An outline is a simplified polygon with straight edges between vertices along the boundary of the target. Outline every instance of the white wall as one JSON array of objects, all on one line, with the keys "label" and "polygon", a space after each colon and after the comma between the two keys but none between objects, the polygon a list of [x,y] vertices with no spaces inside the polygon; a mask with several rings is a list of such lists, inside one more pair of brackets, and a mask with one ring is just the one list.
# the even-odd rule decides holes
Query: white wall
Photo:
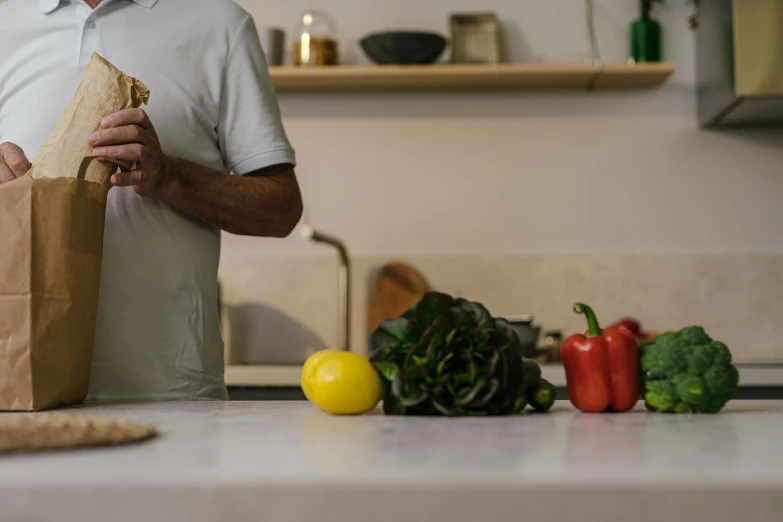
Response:
[{"label": "white wall", "polygon": [[[685,0],[671,0],[658,14],[665,27],[666,56],[681,68],[663,90],[634,93],[490,93],[281,95],[281,104],[287,129],[298,153],[300,175],[313,224],[343,237],[354,253],[442,252],[677,252],[782,251],[783,235],[778,232],[783,220],[783,134],[779,131],[707,132],[698,130],[695,119],[693,34],[687,29]],[[580,61],[585,46],[584,9],[582,0],[500,0],[478,3],[461,0],[336,0],[271,2],[256,0],[238,2],[253,14],[258,26],[280,25],[293,37],[298,15],[313,5],[329,11],[338,22],[347,60],[365,61],[354,42],[365,33],[386,28],[419,28],[446,32],[449,12],[482,9],[495,10],[503,20],[511,57],[517,61]],[[597,13],[601,47],[606,61],[626,60],[628,24],[636,14],[636,0],[599,0]],[[225,248],[271,252],[310,251],[297,240],[263,241],[226,237]]]},{"label": "white wall", "polygon": [[[696,124],[694,90],[694,34],[687,28],[685,0],[669,0],[658,16],[664,23],[666,54],[680,69],[662,90],[635,92],[508,93],[284,94],[280,99],[287,129],[298,153],[300,176],[313,225],[343,238],[354,256],[353,348],[362,352],[366,338],[364,323],[372,269],[395,257],[415,263],[435,288],[484,302],[495,315],[532,311],[545,328],[572,332],[584,327],[569,305],[579,298],[593,303],[605,321],[628,313],[640,317],[648,328],[664,330],[698,323],[730,345],[738,362],[783,362],[783,350],[776,341],[783,333],[783,233],[783,130],[701,131]],[[275,362],[278,355],[300,360],[313,351],[337,342],[336,262],[334,252],[293,239],[269,241],[225,235],[220,274],[232,323],[233,344],[248,362]],[[503,20],[511,58],[517,61],[580,62],[585,48],[584,7],[582,0],[496,0],[484,3],[459,0],[321,0],[314,5],[330,11],[340,25],[347,60],[364,61],[355,40],[365,33],[388,28],[420,28],[445,32],[450,11],[494,9]],[[606,62],[625,62],[630,21],[636,16],[637,0],[597,0],[600,43]],[[298,17],[312,2],[240,0],[260,25],[281,25],[292,35]],[[260,303],[276,310],[269,318]]]}]

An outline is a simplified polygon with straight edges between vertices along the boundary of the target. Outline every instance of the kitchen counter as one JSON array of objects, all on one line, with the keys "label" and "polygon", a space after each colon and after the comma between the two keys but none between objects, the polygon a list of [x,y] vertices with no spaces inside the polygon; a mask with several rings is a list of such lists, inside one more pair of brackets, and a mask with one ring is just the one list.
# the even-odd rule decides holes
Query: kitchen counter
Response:
[{"label": "kitchen counter", "polygon": [[74,411],[133,419],[158,425],[162,436],[146,443],[122,447],[0,458],[0,520],[113,521],[166,520],[173,521],[256,520],[368,522],[400,521],[506,521],[511,520],[633,522],[690,520],[755,522],[779,520],[783,511],[783,402],[736,401],[719,415],[703,416],[648,414],[641,409],[629,414],[584,415],[577,412],[566,402],[558,402],[551,413],[488,419],[400,418],[375,413],[357,417],[332,417],[303,402],[209,402],[79,406]]}]

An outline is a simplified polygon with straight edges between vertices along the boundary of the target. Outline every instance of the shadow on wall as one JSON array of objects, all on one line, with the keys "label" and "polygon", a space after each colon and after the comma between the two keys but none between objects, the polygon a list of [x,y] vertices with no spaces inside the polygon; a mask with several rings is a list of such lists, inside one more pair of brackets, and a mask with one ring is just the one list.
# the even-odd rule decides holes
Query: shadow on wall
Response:
[{"label": "shadow on wall", "polygon": [[510,19],[501,19],[501,61],[504,63],[533,63],[538,64],[545,63],[545,56],[540,53],[536,53],[528,38],[522,30],[518,22]]},{"label": "shadow on wall", "polygon": [[227,341],[230,345],[232,362],[236,364],[301,364],[312,354],[328,347],[312,329],[277,309],[262,303],[248,303],[234,306],[225,305],[225,311],[228,322],[230,337]]}]

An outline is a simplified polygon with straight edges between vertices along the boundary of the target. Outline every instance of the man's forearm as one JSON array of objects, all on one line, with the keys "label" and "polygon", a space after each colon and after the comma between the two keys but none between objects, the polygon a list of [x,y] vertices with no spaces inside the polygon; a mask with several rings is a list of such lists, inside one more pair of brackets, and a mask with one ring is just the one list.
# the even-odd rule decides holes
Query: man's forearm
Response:
[{"label": "man's forearm", "polygon": [[288,236],[300,219],[302,211],[301,195],[292,167],[285,165],[276,166],[251,173],[244,176],[234,176],[202,165],[178,158],[170,158],[168,167],[171,171],[169,186],[162,187],[160,199],[174,208],[208,224],[234,234],[275,237]]},{"label": "man's forearm", "polygon": [[88,141],[93,147],[93,154],[104,155],[134,166],[134,170],[113,175],[111,181],[114,186],[133,187],[139,195],[158,199],[183,212],[210,225],[235,234],[280,237],[287,236],[297,224],[302,212],[301,196],[293,169],[290,165],[278,165],[239,176],[235,176],[195,163],[166,155],[163,151],[156,131],[143,109],[125,109],[101,119],[101,129],[88,136]]}]

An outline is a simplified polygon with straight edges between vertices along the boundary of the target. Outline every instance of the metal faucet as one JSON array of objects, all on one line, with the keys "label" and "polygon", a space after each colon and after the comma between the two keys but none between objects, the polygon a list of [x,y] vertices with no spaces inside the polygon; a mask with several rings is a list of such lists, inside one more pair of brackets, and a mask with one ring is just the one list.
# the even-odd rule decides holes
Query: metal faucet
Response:
[{"label": "metal faucet", "polygon": [[340,264],[338,272],[338,349],[345,351],[350,351],[350,320],[351,312],[350,305],[351,285],[350,262],[348,251],[344,243],[334,237],[315,229],[306,223],[300,226],[300,233],[303,239],[332,246],[337,250]]}]

